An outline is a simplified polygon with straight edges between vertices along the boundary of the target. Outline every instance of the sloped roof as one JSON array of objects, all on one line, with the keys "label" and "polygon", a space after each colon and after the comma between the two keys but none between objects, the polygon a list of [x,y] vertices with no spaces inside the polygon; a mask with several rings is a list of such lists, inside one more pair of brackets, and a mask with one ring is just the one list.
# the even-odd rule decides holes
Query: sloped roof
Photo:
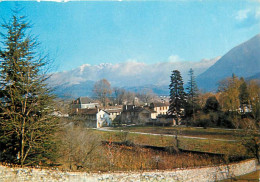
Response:
[{"label": "sloped roof", "polygon": [[118,113],[122,112],[122,109],[118,108],[116,109],[106,109],[105,112],[110,113]]},{"label": "sloped roof", "polygon": [[138,107],[140,106],[136,107],[123,111],[124,112],[141,112],[145,110],[151,113],[155,113],[157,112],[147,107]]},{"label": "sloped roof", "polygon": [[151,113],[157,113],[157,112],[149,108],[143,108],[143,110],[145,110]]},{"label": "sloped roof", "polygon": [[80,104],[85,104],[94,103],[94,101],[88,97],[80,97],[78,98],[80,102]]},{"label": "sloped roof", "polygon": [[80,114],[89,115],[96,115],[98,113],[98,109],[94,108],[96,109],[80,109],[79,112]]},{"label": "sloped roof", "polygon": [[151,106],[156,107],[158,107],[169,106],[169,103],[162,103],[158,102],[156,103],[152,103]]}]

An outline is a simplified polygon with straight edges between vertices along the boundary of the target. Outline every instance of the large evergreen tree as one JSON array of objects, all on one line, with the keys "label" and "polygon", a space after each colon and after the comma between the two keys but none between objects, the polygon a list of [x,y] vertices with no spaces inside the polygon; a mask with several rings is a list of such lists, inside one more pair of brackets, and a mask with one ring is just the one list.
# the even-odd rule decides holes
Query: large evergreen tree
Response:
[{"label": "large evergreen tree", "polygon": [[30,165],[37,164],[42,164],[51,161],[51,152],[54,148],[52,137],[57,125],[57,121],[51,114],[53,111],[52,103],[54,98],[45,82],[47,78],[45,71],[47,60],[35,52],[38,44],[34,37],[28,34],[30,27],[24,17],[18,15],[15,11],[10,21],[2,25],[4,30],[1,34],[3,40],[0,49],[0,70],[1,74],[0,83],[0,130],[1,134],[0,139],[0,160],[15,163],[22,165],[26,164]]},{"label": "large evergreen tree", "polygon": [[171,75],[170,77],[171,81],[169,86],[170,92],[170,104],[168,112],[168,115],[172,115],[173,116],[179,121],[184,114],[184,108],[186,101],[186,95],[184,91],[183,82],[180,72],[178,70],[174,70]]},{"label": "large evergreen tree", "polygon": [[187,90],[188,101],[188,105],[191,106],[191,113],[193,117],[194,120],[195,109],[198,96],[198,88],[196,83],[193,69],[191,68],[189,71],[189,81],[188,81],[186,90]]}]

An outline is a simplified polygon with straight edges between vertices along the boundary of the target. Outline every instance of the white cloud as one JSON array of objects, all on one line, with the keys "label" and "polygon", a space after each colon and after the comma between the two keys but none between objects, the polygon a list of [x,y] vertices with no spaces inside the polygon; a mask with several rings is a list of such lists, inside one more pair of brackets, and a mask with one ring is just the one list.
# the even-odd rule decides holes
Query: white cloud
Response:
[{"label": "white cloud", "polygon": [[96,81],[105,78],[111,82],[112,86],[117,86],[121,87],[126,86],[137,86],[153,84],[154,85],[168,85],[170,76],[172,70],[179,70],[181,73],[185,83],[188,79],[188,70],[193,67],[195,75],[197,75],[205,71],[209,67],[215,63],[219,58],[211,59],[204,59],[200,61],[196,62],[186,61],[180,61],[181,59],[177,56],[170,56],[169,61],[165,62],[161,62],[150,64],[139,62],[133,59],[123,62],[115,64],[109,64],[109,63],[97,65],[92,65],[86,64],[79,67],[73,70],[54,74],[51,78],[50,83],[55,85],[64,84],[69,85],[78,84],[89,80]]},{"label": "white cloud", "polygon": [[[260,7],[254,7],[256,8],[246,9],[240,10],[236,13],[235,18],[238,22],[237,21],[237,26],[240,28],[250,27],[256,24],[259,24],[260,22]],[[260,3],[260,0],[259,1]]]},{"label": "white cloud", "polygon": [[178,62],[182,61],[180,57],[177,55],[171,55],[170,57],[169,55],[168,61],[171,62]]},{"label": "white cloud", "polygon": [[243,10],[239,10],[236,15],[235,18],[240,21],[242,21],[248,18],[248,16],[251,11],[250,9],[247,9]]},{"label": "white cloud", "polygon": [[[256,18],[260,18],[260,7],[256,9],[255,12],[255,16]],[[260,3],[260,0],[259,1]]]},{"label": "white cloud", "polygon": [[92,66],[89,64],[84,64],[80,66],[79,69],[80,69],[80,73],[82,73],[86,67]]}]

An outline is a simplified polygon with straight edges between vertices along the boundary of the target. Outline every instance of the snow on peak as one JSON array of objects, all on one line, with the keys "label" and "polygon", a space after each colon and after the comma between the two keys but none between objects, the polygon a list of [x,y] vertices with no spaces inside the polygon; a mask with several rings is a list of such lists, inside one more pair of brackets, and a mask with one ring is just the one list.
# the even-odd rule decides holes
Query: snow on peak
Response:
[{"label": "snow on peak", "polygon": [[188,79],[188,70],[193,67],[196,74],[197,75],[205,71],[208,67],[212,65],[216,61],[209,61],[201,60],[203,61],[195,62],[187,61],[181,65],[180,62],[161,62],[149,64],[143,62],[131,61],[127,61],[119,63],[114,64],[108,63],[103,63],[95,65],[84,64],[77,68],[72,70],[65,73],[58,73],[53,75],[51,79],[53,83],[65,83],[71,85],[80,83],[88,81],[97,81],[103,78],[105,78],[110,82],[117,86],[124,86],[128,85],[136,86],[134,85],[157,84],[168,84],[168,79],[172,70],[177,69],[183,74],[183,79],[186,80]]},{"label": "snow on peak", "polygon": [[110,63],[100,63],[99,65],[95,65],[96,68],[99,69],[103,69],[107,67],[112,66],[112,64]]},{"label": "snow on peak", "polygon": [[86,67],[90,67],[92,65],[88,64],[84,64],[79,67],[80,71],[80,73],[82,73]]}]

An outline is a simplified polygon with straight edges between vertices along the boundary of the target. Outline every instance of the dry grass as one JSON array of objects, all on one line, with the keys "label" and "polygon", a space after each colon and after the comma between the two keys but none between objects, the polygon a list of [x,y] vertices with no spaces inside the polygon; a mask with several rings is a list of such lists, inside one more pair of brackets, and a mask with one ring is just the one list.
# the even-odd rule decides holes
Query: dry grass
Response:
[{"label": "dry grass", "polygon": [[[157,169],[160,170],[167,170],[179,168],[183,168],[201,166],[214,165],[219,164],[224,162],[220,157],[214,157],[206,155],[202,155],[187,153],[170,153],[162,151],[155,151],[155,150],[129,146],[119,146],[111,143],[99,147],[96,153],[94,153],[86,159],[86,165],[79,170],[84,171],[128,171],[151,170]],[[67,165],[62,165],[63,169],[69,169]]]},{"label": "dry grass", "polygon": [[[172,147],[177,148],[176,138],[172,136],[155,135],[145,135],[118,131],[112,132],[95,130],[78,127],[79,128],[68,128],[62,135],[63,147],[60,148],[61,157],[58,161],[62,164],[60,168],[62,169],[75,171],[79,170],[84,171],[118,171],[141,170],[147,170],[160,169],[160,170],[201,166],[220,164],[228,161],[227,158],[197,154],[179,153],[174,153],[174,154],[163,151],[157,151],[149,149],[145,149],[140,147],[114,146],[113,142],[124,142],[133,143],[139,145],[146,145],[162,147]],[[178,138],[178,148],[183,149],[204,152],[227,154],[226,156],[239,155],[245,155],[246,152],[243,146],[236,142],[224,141],[220,141],[208,139],[204,140],[185,138]],[[102,146],[101,141],[107,141],[110,143]]]},{"label": "dry grass", "polygon": [[113,128],[111,129],[119,130],[135,132],[140,132],[158,134],[166,134],[173,135],[177,133],[180,135],[196,137],[200,137],[212,139],[225,139],[234,140],[238,137],[239,137],[241,130],[228,130],[220,128],[209,128],[189,127],[184,127],[180,126],[176,127],[167,127],[153,126],[155,127],[147,126],[133,126],[131,127],[121,127]]},{"label": "dry grass", "polygon": [[[211,138],[207,139],[200,139],[184,138],[178,137],[179,143],[179,147],[180,149],[197,151],[214,153],[232,155],[246,155],[246,151],[244,147],[238,142],[226,141],[212,140]],[[176,145],[176,141],[175,137],[171,136],[167,136],[159,135],[161,136],[147,135],[128,133],[126,137],[120,131],[116,132],[100,131],[96,131],[96,130],[92,132],[94,132],[101,136],[102,140],[111,140],[117,142],[121,142],[125,140],[127,140],[133,143],[141,145],[148,145],[162,147],[166,147]]]}]

